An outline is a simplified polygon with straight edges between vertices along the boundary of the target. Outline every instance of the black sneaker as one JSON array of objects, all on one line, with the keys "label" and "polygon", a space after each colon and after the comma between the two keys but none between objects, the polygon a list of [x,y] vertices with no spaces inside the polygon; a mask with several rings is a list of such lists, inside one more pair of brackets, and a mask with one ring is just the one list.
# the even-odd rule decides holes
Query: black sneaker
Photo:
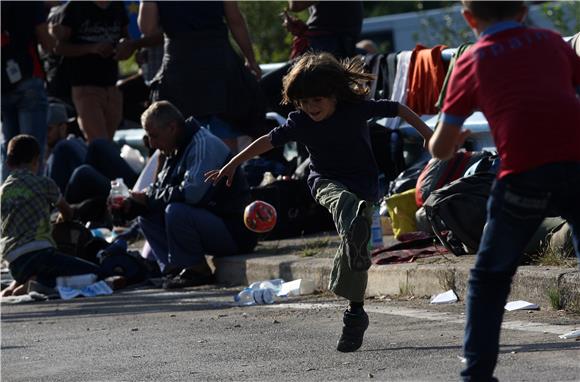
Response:
[{"label": "black sneaker", "polygon": [[370,254],[368,250],[368,243],[370,239],[370,228],[367,220],[364,216],[359,214],[355,218],[352,223],[346,238],[346,252],[351,270],[356,271],[365,271],[369,269],[372,263],[371,262]]},{"label": "black sneaker", "polygon": [[162,285],[163,289],[179,289],[196,286],[206,285],[215,283],[215,279],[213,274],[201,274],[193,271],[189,269],[184,269],[183,271],[173,278],[169,278],[164,281]]},{"label": "black sneaker", "polygon": [[355,313],[352,312],[347,309],[344,313],[343,320],[344,325],[342,330],[342,334],[337,344],[337,350],[341,352],[353,352],[359,349],[362,345],[364,333],[368,327],[369,323],[368,314],[362,309]]}]

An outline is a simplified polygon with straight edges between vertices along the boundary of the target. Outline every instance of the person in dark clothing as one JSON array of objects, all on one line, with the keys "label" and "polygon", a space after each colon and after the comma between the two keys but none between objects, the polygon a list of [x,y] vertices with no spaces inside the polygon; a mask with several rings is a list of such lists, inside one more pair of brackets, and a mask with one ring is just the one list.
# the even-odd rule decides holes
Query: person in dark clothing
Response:
[{"label": "person in dark clothing", "polygon": [[125,202],[123,208],[128,217],[139,215],[139,224],[162,271],[168,276],[163,285],[165,289],[180,288],[211,283],[214,277],[203,255],[223,256],[251,252],[257,243],[257,236],[245,227],[243,221],[243,212],[250,199],[249,188],[242,171],[237,171],[235,176],[238,181],[237,187],[229,188],[224,185],[215,188],[204,182],[204,172],[223,165],[231,158],[231,152],[224,143],[191,117],[185,120],[179,110],[167,101],[159,101],[152,104],[142,115],[142,122],[152,148],[161,150],[165,160],[152,185],[144,192],[133,192]]},{"label": "person in dark clothing", "polygon": [[62,10],[62,21],[51,27],[51,32],[58,41],[56,53],[68,58],[70,65],[69,77],[72,88],[72,99],[77,112],[79,125],[88,142],[101,138],[111,140],[122,119],[122,95],[115,85],[118,79],[118,60],[129,58],[115,55],[115,47],[122,39],[128,36],[128,17],[123,3],[114,1],[93,1],[89,2],[69,1]]},{"label": "person in dark clothing", "polygon": [[[1,106],[2,121],[1,172],[1,181],[5,180],[8,175],[8,169],[5,164],[7,145],[11,138],[19,134],[29,134],[35,137],[40,145],[42,159],[46,140],[46,117],[48,101],[44,84],[44,74],[37,49],[38,43],[45,51],[51,51],[54,46],[54,40],[49,36],[44,9],[42,2],[29,2],[1,1],[1,69],[2,73],[1,84],[2,101]],[[43,171],[41,165],[38,171]]]},{"label": "person in dark clothing", "polygon": [[[362,26],[363,14],[362,1],[346,1],[342,2],[328,1],[296,1],[288,0],[288,10],[284,14],[284,26],[293,36],[292,49],[290,55],[290,61],[282,67],[265,75],[260,82],[262,90],[266,96],[269,109],[285,117],[293,110],[290,106],[281,104],[282,79],[289,71],[295,59],[307,51],[322,52],[327,52],[332,54],[337,58],[341,59],[354,56],[356,52],[356,43],[359,39]],[[300,12],[308,8],[310,16],[306,23],[288,13],[291,12]]]},{"label": "person in dark clothing", "polygon": [[[139,25],[144,35],[152,35],[161,29],[165,37],[163,65],[152,82],[152,100],[169,100],[185,115],[194,117],[228,145],[233,151],[237,151],[237,137],[242,135],[259,136],[263,131],[256,132],[256,126],[261,126],[260,120],[264,120],[265,110],[259,96],[257,79],[261,77],[261,70],[255,59],[250,38],[245,21],[235,1],[189,2],[143,2],[140,8]],[[231,31],[232,36],[244,57],[245,63],[231,46],[227,31]]]},{"label": "person in dark clothing", "polygon": [[[342,2],[326,1],[290,1],[288,3],[288,11],[284,13],[284,25],[294,37],[291,59],[298,57],[307,50],[332,53],[337,58],[352,57],[355,53],[355,46],[361,32],[363,16],[362,1],[346,1]],[[288,14],[288,12],[299,12],[308,8],[310,16],[306,23]]]},{"label": "person in dark clothing", "polygon": [[307,53],[298,60],[284,80],[284,102],[294,104],[298,110],[290,114],[285,124],[274,129],[270,133],[259,138],[220,169],[206,172],[206,180],[217,184],[225,176],[229,185],[235,184],[234,176],[239,165],[247,160],[291,141],[295,141],[305,145],[310,155],[311,162],[308,184],[316,201],[330,212],[342,241],[335,257],[329,289],[336,294],[349,300],[349,308],[345,311],[343,332],[336,349],[342,352],[356,351],[362,344],[364,333],[368,326],[368,318],[363,308],[364,298],[368,278],[367,271],[371,264],[367,245],[369,240],[373,206],[379,199],[378,177],[379,173],[370,142],[370,135],[367,120],[373,117],[387,117],[400,116],[416,129],[428,140],[432,132],[416,114],[402,104],[385,100],[365,100],[368,89],[364,83],[374,77],[364,72],[361,60],[352,60],[342,63],[328,53],[315,54]]}]

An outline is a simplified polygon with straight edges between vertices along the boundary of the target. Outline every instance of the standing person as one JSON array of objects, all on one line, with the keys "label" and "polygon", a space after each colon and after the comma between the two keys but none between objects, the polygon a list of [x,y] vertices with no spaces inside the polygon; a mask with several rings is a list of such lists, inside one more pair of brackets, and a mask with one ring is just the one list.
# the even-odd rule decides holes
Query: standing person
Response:
[{"label": "standing person", "polygon": [[[307,50],[332,53],[336,58],[347,58],[355,55],[355,46],[358,40],[362,28],[363,12],[362,1],[300,1],[288,0],[288,10],[284,13],[284,26],[294,36],[290,59],[298,57]],[[300,12],[306,9],[310,12],[306,24],[287,12]]]},{"label": "standing person", "polygon": [[527,11],[523,1],[489,3],[463,0],[463,17],[478,36],[478,41],[459,58],[453,71],[444,104],[442,120],[430,142],[430,152],[439,159],[449,159],[457,147],[470,132],[461,130],[462,122],[476,109],[480,109],[488,120],[501,160],[500,170],[493,185],[488,205],[487,221],[475,263],[470,275],[466,307],[467,320],[464,341],[464,354],[468,364],[461,374],[464,381],[490,381],[497,361],[501,323],[512,279],[526,244],[549,211],[555,212],[567,220],[572,227],[574,247],[580,260],[580,121],[580,102],[575,92],[580,83],[580,59],[557,33],[542,29],[528,28],[521,24]]},{"label": "standing person", "polygon": [[1,1],[1,46],[2,78],[1,87],[2,99],[1,106],[3,139],[1,150],[2,171],[1,180],[5,180],[8,175],[8,170],[5,164],[7,144],[14,136],[23,133],[29,134],[35,137],[41,146],[41,156],[43,155],[46,139],[47,97],[44,85],[44,75],[37,48],[39,43],[45,51],[51,51],[54,47],[54,42],[49,35],[43,3],[39,2],[21,3],[13,1]]},{"label": "standing person", "polygon": [[363,308],[364,298],[368,278],[367,271],[371,264],[367,245],[369,240],[373,206],[379,199],[378,179],[379,171],[372,151],[367,120],[373,117],[401,116],[421,133],[427,140],[432,133],[420,118],[404,105],[386,100],[376,101],[364,101],[367,91],[363,84],[374,76],[364,73],[360,60],[341,64],[332,55],[307,53],[298,60],[284,80],[284,102],[294,104],[298,110],[290,114],[286,123],[256,140],[219,170],[213,170],[206,173],[206,180],[217,184],[225,176],[229,185],[233,184],[233,177],[238,166],[245,161],[290,141],[295,141],[305,145],[310,155],[311,162],[308,183],[315,201],[330,211],[342,241],[334,260],[329,289],[336,294],[349,300],[349,306],[343,315],[344,327],[336,349],[342,352],[356,351],[362,344],[364,333],[368,326],[368,317]]},{"label": "standing person", "polygon": [[167,101],[159,101],[152,104],[142,115],[142,123],[149,139],[150,148],[159,150],[165,158],[151,185],[143,192],[133,192],[124,205],[125,215],[131,218],[138,216],[141,229],[161,269],[168,277],[162,285],[166,290],[213,283],[213,276],[204,255],[224,256],[251,252],[257,243],[256,235],[245,227],[243,221],[244,208],[250,201],[249,188],[241,169],[236,173],[237,185],[231,188],[223,187],[213,188],[204,181],[204,173],[210,169],[221,166],[231,158],[231,152],[223,142],[192,118],[185,119],[177,108]]},{"label": "standing person", "polygon": [[128,36],[128,17],[122,2],[112,1],[93,1],[89,2],[69,1],[62,11],[62,22],[51,27],[51,32],[58,41],[56,53],[70,58],[70,83],[72,87],[72,99],[77,112],[79,125],[85,137],[89,143],[99,138],[111,140],[122,119],[123,106],[121,93],[115,85],[118,79],[118,60],[126,59],[115,54],[115,47],[120,40]]},{"label": "standing person", "polygon": [[[287,10],[283,14],[283,25],[293,36],[292,46],[290,57],[291,61],[282,67],[265,75],[259,83],[267,99],[269,109],[285,117],[292,111],[291,107],[281,105],[282,78],[288,73],[293,64],[293,60],[309,50],[316,52],[327,52],[332,54],[337,58],[341,59],[354,56],[357,42],[362,28],[363,14],[362,1],[297,1],[289,0]],[[306,23],[289,13],[303,12],[306,8],[309,12],[309,18]]]},{"label": "standing person", "polygon": [[59,209],[61,219],[66,221],[72,219],[73,211],[62,196],[57,186],[51,179],[41,176],[35,175],[41,162],[41,152],[39,144],[33,136],[22,134],[12,138],[8,144],[7,163],[12,171],[0,189],[0,219],[1,223],[0,254],[9,264],[9,270],[15,281],[1,293],[6,296],[26,293],[26,285],[29,280],[34,280],[47,287],[54,287],[58,276],[68,276],[91,273],[99,275],[99,269],[96,265],[78,258],[58,253],[51,235],[50,215],[53,207]]},{"label": "standing person", "polygon": [[[233,151],[237,151],[237,137],[245,134],[254,136],[259,134],[247,129],[257,125],[257,119],[264,119],[266,109],[259,107],[257,78],[261,77],[261,70],[256,61],[246,23],[236,1],[184,2],[151,2],[147,1],[140,4],[139,25],[144,36],[153,35],[161,28],[165,38],[163,63],[152,84],[153,100],[169,100],[186,116],[193,116],[227,144]],[[231,32],[244,57],[245,65],[248,70],[244,70],[244,63],[229,43],[228,30]]]}]

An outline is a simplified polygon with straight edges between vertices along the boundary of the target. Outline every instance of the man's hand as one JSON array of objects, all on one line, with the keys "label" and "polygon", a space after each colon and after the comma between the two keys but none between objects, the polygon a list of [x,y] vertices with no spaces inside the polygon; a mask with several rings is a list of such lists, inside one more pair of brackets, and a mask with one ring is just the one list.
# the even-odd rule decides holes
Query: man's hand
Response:
[{"label": "man's hand", "polygon": [[130,198],[134,201],[140,204],[145,205],[146,205],[147,201],[147,197],[146,193],[142,192],[132,191],[130,193]]},{"label": "man's hand", "polygon": [[130,58],[136,49],[135,45],[133,40],[125,38],[120,39],[115,51],[114,59],[120,61]]},{"label": "man's hand", "polygon": [[114,49],[112,44],[108,43],[100,42],[101,43],[97,43],[91,44],[91,53],[96,54],[104,58],[109,57],[114,54]]},{"label": "man's hand", "polygon": [[283,25],[286,29],[289,32],[293,35],[298,36],[302,35],[307,29],[307,25],[301,20],[289,14],[286,10],[282,15],[283,19]]}]

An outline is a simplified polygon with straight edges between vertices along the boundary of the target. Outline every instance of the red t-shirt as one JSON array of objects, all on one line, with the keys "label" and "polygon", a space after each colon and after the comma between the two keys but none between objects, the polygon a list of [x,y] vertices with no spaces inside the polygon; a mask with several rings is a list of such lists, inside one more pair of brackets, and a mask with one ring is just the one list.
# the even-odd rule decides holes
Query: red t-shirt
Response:
[{"label": "red t-shirt", "polygon": [[480,109],[487,118],[501,161],[498,177],[529,170],[548,163],[568,161],[580,161],[580,102],[574,89],[580,85],[580,59],[558,34],[548,30],[527,28],[515,23],[508,22],[491,26],[496,31],[484,35],[466,52],[458,60],[451,77],[443,109],[443,122],[459,125],[476,109]]}]

